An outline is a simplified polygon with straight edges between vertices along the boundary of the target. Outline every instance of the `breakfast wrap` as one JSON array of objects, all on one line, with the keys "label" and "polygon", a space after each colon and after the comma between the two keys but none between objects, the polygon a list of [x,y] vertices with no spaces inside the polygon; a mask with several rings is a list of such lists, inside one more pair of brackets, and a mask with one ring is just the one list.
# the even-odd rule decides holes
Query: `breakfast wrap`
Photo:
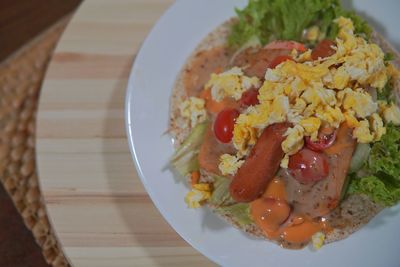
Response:
[{"label": "breakfast wrap", "polygon": [[275,0],[271,1],[251,0],[243,10],[236,10],[237,16],[219,26],[200,43],[185,64],[177,79],[171,100],[169,132],[175,141],[176,149],[170,164],[189,186],[185,201],[190,209],[207,206],[234,226],[254,236],[267,239],[287,248],[301,248],[311,242],[317,250],[324,244],[343,239],[364,225],[383,209],[397,204],[400,199],[400,111],[397,104],[397,92],[399,88],[399,54],[361,18],[354,13],[343,9],[338,0],[306,1]]}]

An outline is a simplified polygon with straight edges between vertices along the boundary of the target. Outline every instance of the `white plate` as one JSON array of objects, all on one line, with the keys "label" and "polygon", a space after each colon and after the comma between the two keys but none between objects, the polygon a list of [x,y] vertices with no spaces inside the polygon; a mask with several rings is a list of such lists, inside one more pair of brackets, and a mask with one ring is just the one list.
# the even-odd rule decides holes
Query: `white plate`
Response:
[{"label": "white plate", "polygon": [[[342,241],[327,245],[317,252],[312,252],[308,249],[298,250],[285,250],[269,242],[253,239],[232,227],[204,208],[195,210],[187,208],[183,200],[188,189],[181,183],[177,183],[172,173],[164,168],[173,152],[173,147],[169,136],[164,134],[168,125],[169,98],[177,75],[189,55],[206,35],[225,20],[234,15],[234,6],[244,6],[247,1],[237,0],[186,0],[176,2],[160,19],[145,41],[134,63],[129,82],[126,103],[126,121],[130,148],[139,174],[146,189],[157,207],[169,223],[185,240],[202,253],[217,263],[224,266],[245,266],[250,263],[254,266],[323,266],[400,266],[400,233],[399,229],[400,221],[399,207],[385,210],[361,230]],[[400,9],[400,1],[390,1],[360,0],[354,2],[354,6],[365,14],[379,26],[389,38],[399,49],[400,39],[400,29],[397,22],[397,14]]]}]

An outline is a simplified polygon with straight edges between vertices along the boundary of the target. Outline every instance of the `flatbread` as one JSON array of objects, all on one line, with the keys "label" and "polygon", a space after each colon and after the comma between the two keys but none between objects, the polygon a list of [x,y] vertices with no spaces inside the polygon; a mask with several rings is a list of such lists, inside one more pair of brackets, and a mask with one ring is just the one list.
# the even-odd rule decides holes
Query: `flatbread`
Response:
[{"label": "flatbread", "polygon": [[[341,202],[340,206],[333,211],[329,216],[333,230],[325,236],[325,243],[329,243],[343,239],[359,229],[366,224],[381,211],[384,207],[377,204],[364,195],[354,194]],[[231,25],[235,22],[235,19],[231,19],[218,27],[206,37],[201,42],[188,59],[182,71],[178,76],[176,82],[170,102],[170,127],[169,132],[175,141],[177,147],[185,138],[189,134],[191,130],[186,121],[180,115],[179,108],[179,104],[188,97],[186,93],[182,79],[183,71],[186,67],[190,66],[194,56],[200,51],[223,45],[227,43],[227,39]],[[371,37],[372,42],[378,44],[384,52],[389,52],[393,54],[395,58],[392,62],[396,67],[400,67],[400,54],[378,33],[374,31]],[[266,239],[262,231],[256,224],[252,224],[245,226],[241,226],[233,217],[221,214],[218,215],[223,218],[229,223],[239,229],[253,236]],[[398,79],[395,83],[395,88],[397,103],[400,103],[400,82]],[[202,171],[201,181],[209,181],[213,179],[207,174]],[[209,208],[218,214],[214,206],[209,205]]]}]

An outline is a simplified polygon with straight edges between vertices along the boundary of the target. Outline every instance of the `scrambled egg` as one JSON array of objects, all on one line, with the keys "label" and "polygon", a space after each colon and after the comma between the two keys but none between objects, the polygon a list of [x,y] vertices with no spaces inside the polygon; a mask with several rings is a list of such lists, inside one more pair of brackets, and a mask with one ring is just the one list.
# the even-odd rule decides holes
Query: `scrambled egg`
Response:
[{"label": "scrambled egg", "polygon": [[313,247],[315,250],[319,250],[323,245],[325,240],[325,234],[321,232],[316,232],[312,237],[312,243]]},{"label": "scrambled egg", "polygon": [[318,131],[321,125],[321,119],[314,117],[308,117],[310,118],[303,119],[298,123],[303,127],[305,134],[305,135],[310,136],[312,141],[316,141],[317,139]]},{"label": "scrambled egg", "polygon": [[233,67],[233,68],[229,70],[219,74],[212,73],[209,81],[206,85],[206,88],[211,88],[211,95],[214,100],[219,102],[227,96],[233,97],[235,100],[239,100],[241,97],[243,92],[253,87],[260,87],[260,80],[256,77],[248,77],[244,75],[241,69],[237,67]]},{"label": "scrambled egg", "polygon": [[317,41],[318,38],[320,34],[320,31],[318,26],[313,26],[308,29],[307,30],[305,36],[305,38],[309,41]]},{"label": "scrambled egg", "polygon": [[222,156],[221,154],[220,160],[219,169],[223,175],[235,175],[237,171],[241,166],[244,162],[244,160],[240,160],[239,157],[233,155],[227,154],[223,154]]},{"label": "scrambled egg", "polygon": [[202,122],[206,120],[207,116],[207,113],[205,109],[205,102],[202,98],[191,97],[181,103],[179,107],[182,117],[188,120],[190,125],[192,128],[197,124]]},{"label": "scrambled egg", "polygon": [[[312,140],[316,140],[320,126],[337,128],[344,122],[354,129],[353,136],[361,143],[367,143],[379,140],[386,130],[381,117],[378,113],[378,105],[364,88],[373,87],[379,90],[383,88],[393,73],[397,73],[392,65],[385,65],[383,52],[377,45],[369,43],[362,38],[354,35],[354,24],[349,18],[340,17],[335,21],[339,27],[339,32],[336,41],[335,53],[328,57],[311,60],[311,49],[299,55],[293,51],[294,61],[285,61],[273,69],[268,69],[265,74],[265,80],[260,89],[258,97],[260,104],[250,107],[237,118],[233,134],[233,143],[242,156],[250,152],[249,147],[255,143],[257,137],[265,127],[277,122],[290,121],[294,126],[288,129],[282,146],[285,156],[281,163],[281,167],[287,167],[288,156],[294,154],[304,146],[303,136],[310,136]],[[386,121],[396,122],[400,124],[400,110],[393,105],[380,112]],[[244,89],[237,85],[235,92],[243,91]],[[237,75],[243,75],[237,69]]]},{"label": "scrambled egg", "polygon": [[211,196],[211,188],[210,184],[204,183],[200,183],[198,184],[194,184],[192,190],[187,193],[185,197],[185,202],[188,206],[190,208],[198,208],[202,206]]},{"label": "scrambled egg", "polygon": [[383,106],[383,116],[386,123],[392,123],[397,126],[400,125],[400,110],[398,106],[392,103],[392,104]]}]

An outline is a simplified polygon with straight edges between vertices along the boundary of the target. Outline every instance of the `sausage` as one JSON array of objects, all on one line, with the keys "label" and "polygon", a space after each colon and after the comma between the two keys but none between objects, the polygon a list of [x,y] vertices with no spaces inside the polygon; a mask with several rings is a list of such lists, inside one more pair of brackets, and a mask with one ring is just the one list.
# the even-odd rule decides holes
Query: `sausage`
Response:
[{"label": "sausage", "polygon": [[269,68],[271,63],[276,57],[281,56],[289,55],[292,50],[276,49],[260,49],[248,48],[236,56],[233,63],[233,66],[238,66],[243,68],[244,73],[248,76],[255,76],[261,79],[264,79],[265,73],[268,68]]},{"label": "sausage", "polygon": [[324,58],[333,55],[336,51],[331,47],[337,45],[333,41],[328,39],[324,39],[316,45],[311,54],[311,58],[314,60],[316,60],[319,58]]},{"label": "sausage", "polygon": [[284,134],[291,124],[287,123],[278,123],[267,127],[263,132],[257,141],[250,154],[234,177],[230,185],[230,193],[233,199],[238,202],[249,202],[256,199],[263,194],[268,184],[278,170],[284,154],[282,150],[281,145],[285,138]]}]

